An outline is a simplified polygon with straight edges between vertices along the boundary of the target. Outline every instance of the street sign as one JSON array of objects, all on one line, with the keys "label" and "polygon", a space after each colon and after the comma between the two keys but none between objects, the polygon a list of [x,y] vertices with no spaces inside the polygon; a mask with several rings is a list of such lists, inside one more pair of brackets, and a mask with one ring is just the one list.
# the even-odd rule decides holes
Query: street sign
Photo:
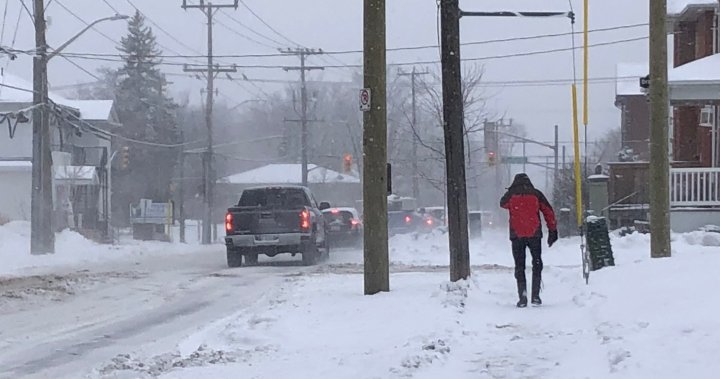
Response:
[{"label": "street sign", "polygon": [[503,157],[501,158],[501,162],[507,164],[525,164],[529,161],[527,157],[519,156],[510,156],[508,157]]},{"label": "street sign", "polygon": [[650,85],[650,75],[646,75],[648,76],[642,77],[639,79],[640,87],[644,89],[648,89]]},{"label": "street sign", "polygon": [[371,91],[369,88],[365,88],[360,90],[359,102],[360,106],[360,110],[364,112],[370,110],[371,108]]}]

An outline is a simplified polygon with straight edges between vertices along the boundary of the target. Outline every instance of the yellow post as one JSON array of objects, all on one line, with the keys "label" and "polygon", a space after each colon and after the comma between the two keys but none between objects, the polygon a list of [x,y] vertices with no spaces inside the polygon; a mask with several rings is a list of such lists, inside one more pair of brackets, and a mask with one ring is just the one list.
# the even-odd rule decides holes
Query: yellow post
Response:
[{"label": "yellow post", "polygon": [[588,54],[589,50],[588,48],[589,40],[588,42],[589,20],[589,10],[588,6],[589,0],[584,0],[584,13],[583,20],[584,24],[583,29],[584,42],[583,49],[583,55],[584,65],[583,70],[584,74],[583,83],[583,123],[586,129],[588,125],[589,114],[588,103]]},{"label": "yellow post", "polygon": [[576,189],[576,208],[577,222],[579,227],[583,226],[582,192],[582,188],[581,184],[582,182],[580,160],[579,133],[578,118],[577,93],[577,89],[575,84],[572,84],[572,91],[573,135],[574,159],[575,187]]}]

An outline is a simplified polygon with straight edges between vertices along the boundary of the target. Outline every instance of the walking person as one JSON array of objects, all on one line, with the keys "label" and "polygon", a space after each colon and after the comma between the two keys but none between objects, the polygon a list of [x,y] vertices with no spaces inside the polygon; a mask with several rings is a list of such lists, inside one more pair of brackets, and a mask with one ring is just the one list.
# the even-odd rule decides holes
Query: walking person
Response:
[{"label": "walking person", "polygon": [[550,248],[558,239],[556,218],[552,207],[543,193],[535,188],[527,174],[521,173],[516,175],[512,184],[500,201],[500,206],[508,210],[509,214],[510,239],[512,243],[512,249],[515,265],[515,276],[517,283],[519,299],[517,307],[527,307],[527,285],[525,273],[526,251],[529,247],[532,258],[532,284],[531,301],[533,305],[541,305],[542,301],[539,295],[541,285],[543,264],[542,259],[542,239],[543,235],[540,214],[542,213],[549,231],[547,243]]}]

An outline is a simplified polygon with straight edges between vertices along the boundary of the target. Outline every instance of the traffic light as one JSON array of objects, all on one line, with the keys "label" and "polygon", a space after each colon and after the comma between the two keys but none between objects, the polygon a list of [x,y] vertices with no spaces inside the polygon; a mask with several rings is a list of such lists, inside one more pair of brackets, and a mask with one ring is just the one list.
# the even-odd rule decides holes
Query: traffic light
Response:
[{"label": "traffic light", "polygon": [[348,174],[352,172],[352,166],[353,162],[352,155],[348,154],[345,154],[343,158],[343,170],[345,174]]},{"label": "traffic light", "polygon": [[494,166],[496,163],[496,156],[495,152],[491,152],[488,152],[488,158],[487,156],[488,162],[488,163],[490,166]]},{"label": "traffic light", "polygon": [[124,170],[128,169],[129,165],[129,148],[128,146],[124,146],[121,150],[121,166],[123,170]]}]

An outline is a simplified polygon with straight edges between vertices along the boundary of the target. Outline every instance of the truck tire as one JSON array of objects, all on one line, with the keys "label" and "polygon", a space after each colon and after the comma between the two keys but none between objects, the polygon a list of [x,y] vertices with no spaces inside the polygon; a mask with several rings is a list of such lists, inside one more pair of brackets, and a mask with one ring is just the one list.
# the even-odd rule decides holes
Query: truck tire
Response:
[{"label": "truck tire", "polygon": [[258,254],[256,253],[247,253],[245,256],[245,262],[247,266],[254,266],[258,264]]},{"label": "truck tire", "polygon": [[238,252],[232,249],[227,248],[227,263],[228,267],[233,268],[241,267],[242,265],[242,255]]},{"label": "truck tire", "polygon": [[311,266],[317,264],[319,252],[316,246],[312,245],[308,245],[303,248],[302,254],[302,264],[305,266]]}]

